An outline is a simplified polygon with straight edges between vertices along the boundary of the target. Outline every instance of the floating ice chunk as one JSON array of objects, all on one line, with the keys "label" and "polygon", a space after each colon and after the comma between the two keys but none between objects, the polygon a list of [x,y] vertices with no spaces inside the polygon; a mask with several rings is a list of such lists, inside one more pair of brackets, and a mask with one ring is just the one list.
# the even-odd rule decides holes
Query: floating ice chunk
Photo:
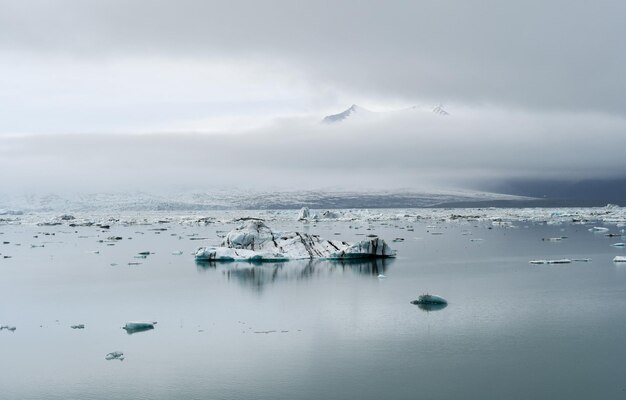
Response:
[{"label": "floating ice chunk", "polygon": [[203,247],[198,249],[195,254],[196,261],[283,261],[297,259],[344,259],[388,257],[395,257],[395,252],[382,239],[376,238],[361,241],[353,244],[336,240],[322,240],[319,236],[305,233],[293,232],[274,232],[261,221],[249,221],[228,233],[219,247]]},{"label": "floating ice chunk", "polygon": [[625,247],[626,245],[625,243],[621,242],[617,243],[611,244],[611,246],[616,247]]},{"label": "floating ice chunk", "polygon": [[115,351],[107,354],[105,357],[106,360],[118,360],[123,361],[125,357],[124,358],[124,353],[120,351]]},{"label": "floating ice chunk", "polygon": [[327,210],[323,212],[322,213],[321,218],[330,219],[334,219],[339,218],[339,214],[335,212]]},{"label": "floating ice chunk", "polygon": [[3,325],[1,326],[0,327],[0,331],[5,329],[9,331],[13,332],[17,329],[16,328],[15,326]]},{"label": "floating ice chunk", "polygon": [[383,274],[379,274],[378,277],[379,279],[383,279],[387,278],[387,276]]},{"label": "floating ice chunk", "polygon": [[604,232],[609,231],[609,228],[603,227],[594,227],[589,229],[591,231],[600,232]]},{"label": "floating ice chunk", "polygon": [[589,262],[592,260],[589,258],[581,258],[577,259],[572,259],[573,262]]},{"label": "floating ice chunk", "polygon": [[158,322],[142,321],[130,321],[132,322],[127,322],[123,328],[124,329],[130,334],[154,329],[154,325]]},{"label": "floating ice chunk", "polygon": [[533,260],[529,261],[529,263],[534,264],[567,264],[572,262],[572,260],[570,259],[557,259],[555,260]]},{"label": "floating ice chunk", "polygon": [[298,221],[301,221],[306,220],[310,218],[310,211],[308,207],[302,207],[298,215]]},{"label": "floating ice chunk", "polygon": [[556,242],[561,241],[567,238],[568,237],[562,236],[560,237],[554,237],[541,239],[545,241]]},{"label": "floating ice chunk", "polygon": [[182,255],[183,253],[183,251],[175,251],[170,254],[174,255]]},{"label": "floating ice chunk", "polygon": [[85,327],[85,325],[83,324],[79,324],[75,325],[71,325],[70,328],[73,329],[84,329]]},{"label": "floating ice chunk", "polygon": [[411,301],[412,304],[421,305],[419,304],[428,305],[434,304],[443,305],[448,304],[447,300],[442,297],[437,295],[425,294],[424,295],[420,295],[417,300],[415,300]]},{"label": "floating ice chunk", "polygon": [[626,262],[626,256],[615,256],[613,260],[613,262]]}]

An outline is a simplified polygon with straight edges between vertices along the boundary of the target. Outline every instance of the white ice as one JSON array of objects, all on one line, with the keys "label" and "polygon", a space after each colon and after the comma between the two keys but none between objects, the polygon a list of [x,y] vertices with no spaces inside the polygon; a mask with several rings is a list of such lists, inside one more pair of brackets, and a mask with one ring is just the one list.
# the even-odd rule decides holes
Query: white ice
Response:
[{"label": "white ice", "polygon": [[233,261],[237,260],[250,261],[282,261],[298,259],[349,259],[387,257],[395,257],[395,252],[382,239],[373,238],[352,244],[343,241],[333,240],[325,240],[316,235],[297,232],[274,232],[262,221],[250,220],[228,233],[219,247],[202,247],[197,250],[195,256],[197,260],[218,261]]}]

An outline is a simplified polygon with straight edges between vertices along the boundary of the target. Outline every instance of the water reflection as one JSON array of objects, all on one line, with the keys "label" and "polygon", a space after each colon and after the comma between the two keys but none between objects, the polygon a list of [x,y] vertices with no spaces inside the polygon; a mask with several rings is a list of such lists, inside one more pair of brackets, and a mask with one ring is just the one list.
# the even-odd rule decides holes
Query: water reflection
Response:
[{"label": "water reflection", "polygon": [[432,303],[434,304],[417,304],[417,307],[422,310],[427,312],[436,311],[442,310],[448,306],[448,304],[436,304]]},{"label": "water reflection", "polygon": [[244,285],[261,291],[266,286],[281,281],[295,281],[340,274],[351,273],[360,276],[377,276],[384,273],[394,260],[387,258],[378,258],[374,259],[336,260],[295,260],[287,262],[269,262],[263,263],[239,262],[195,261],[199,272],[220,271],[227,279],[236,281]]}]

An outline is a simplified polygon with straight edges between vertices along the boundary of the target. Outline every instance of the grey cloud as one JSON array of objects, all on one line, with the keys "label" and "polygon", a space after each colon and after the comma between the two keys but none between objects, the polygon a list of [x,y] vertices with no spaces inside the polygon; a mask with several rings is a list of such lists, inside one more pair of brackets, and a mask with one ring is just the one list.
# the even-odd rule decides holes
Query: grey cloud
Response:
[{"label": "grey cloud", "polygon": [[104,1],[61,1],[3,2],[0,6],[0,48],[4,51],[24,51],[84,58],[107,58],[130,54],[156,54],[169,57],[221,58],[228,57],[261,61],[280,60],[308,73],[310,79],[369,96],[410,101],[438,101],[544,110],[596,111],[623,115],[626,108],[626,54],[623,50],[623,39],[626,35],[626,3],[619,1],[590,1],[576,0],[508,2],[496,1],[309,1],[150,1],[146,0]]}]

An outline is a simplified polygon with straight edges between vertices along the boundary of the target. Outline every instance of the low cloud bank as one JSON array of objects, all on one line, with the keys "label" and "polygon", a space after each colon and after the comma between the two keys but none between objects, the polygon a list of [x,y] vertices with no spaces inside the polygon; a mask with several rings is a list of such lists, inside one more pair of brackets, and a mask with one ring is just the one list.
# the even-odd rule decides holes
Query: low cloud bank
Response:
[{"label": "low cloud bank", "polygon": [[626,120],[619,117],[594,113],[533,113],[484,107],[480,109],[459,109],[447,117],[423,112],[390,113],[373,119],[347,121],[334,125],[326,125],[308,120],[277,121],[270,127],[241,134],[160,133],[136,135],[118,135],[96,134],[4,136],[0,138],[0,166],[3,189],[15,191],[81,191],[236,188],[241,189],[306,189],[327,188],[353,190],[441,187],[470,188],[484,186],[484,182],[515,178],[534,179],[584,179],[623,177],[626,166],[623,150],[626,146]]}]

